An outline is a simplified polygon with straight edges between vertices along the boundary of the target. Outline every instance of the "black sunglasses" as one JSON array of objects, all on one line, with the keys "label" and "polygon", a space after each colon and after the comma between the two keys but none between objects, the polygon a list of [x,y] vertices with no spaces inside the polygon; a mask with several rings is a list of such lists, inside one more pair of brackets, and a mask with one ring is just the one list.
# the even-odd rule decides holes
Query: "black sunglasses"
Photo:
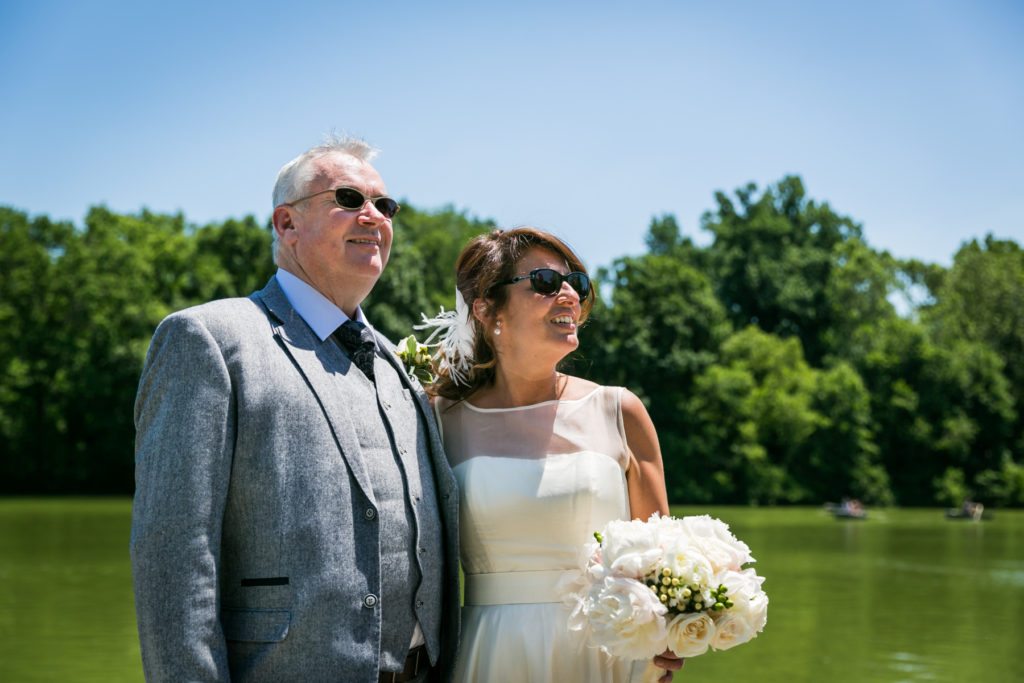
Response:
[{"label": "black sunglasses", "polygon": [[551,268],[539,268],[532,271],[527,275],[517,276],[507,280],[495,283],[494,287],[512,284],[528,279],[534,292],[547,296],[553,295],[560,291],[563,282],[567,282],[577,293],[582,301],[589,296],[591,289],[591,281],[588,275],[582,272],[571,272],[565,275]]},{"label": "black sunglasses", "polygon": [[344,186],[334,189],[321,191],[284,204],[293,205],[311,198],[320,194],[331,192],[335,194],[334,200],[343,209],[352,211],[361,209],[368,200],[372,202],[376,209],[387,218],[393,218],[397,214],[401,207],[394,199],[385,195],[371,197],[363,194],[360,190],[351,187]]}]

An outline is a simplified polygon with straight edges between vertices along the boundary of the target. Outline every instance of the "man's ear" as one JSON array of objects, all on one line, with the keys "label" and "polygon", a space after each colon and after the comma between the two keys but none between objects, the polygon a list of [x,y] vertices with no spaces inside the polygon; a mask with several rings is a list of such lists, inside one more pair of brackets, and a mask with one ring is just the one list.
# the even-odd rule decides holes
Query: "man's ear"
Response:
[{"label": "man's ear", "polygon": [[274,209],[272,216],[273,227],[280,242],[284,242],[289,232],[294,230],[294,226],[291,207],[280,205]]}]

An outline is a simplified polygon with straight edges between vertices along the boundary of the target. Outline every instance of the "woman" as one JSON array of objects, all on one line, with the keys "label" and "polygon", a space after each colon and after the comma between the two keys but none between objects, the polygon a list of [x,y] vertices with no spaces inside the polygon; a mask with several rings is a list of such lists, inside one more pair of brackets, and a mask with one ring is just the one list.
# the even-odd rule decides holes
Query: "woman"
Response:
[{"label": "woman", "polygon": [[[611,519],[647,518],[654,512],[669,514],[660,450],[654,427],[640,399],[625,389],[603,386],[558,372],[557,364],[579,346],[578,332],[593,303],[594,291],[579,259],[560,239],[531,227],[482,235],[469,243],[457,260],[457,311],[432,322],[450,327],[441,347],[438,382],[432,388],[447,453],[460,486],[462,559],[466,582],[457,681],[603,681],[609,683],[631,680],[633,666],[575,642],[567,624],[568,611],[561,602],[559,579],[579,565],[578,549]],[[661,680],[668,681],[682,662],[668,653],[654,663],[668,670]]]}]

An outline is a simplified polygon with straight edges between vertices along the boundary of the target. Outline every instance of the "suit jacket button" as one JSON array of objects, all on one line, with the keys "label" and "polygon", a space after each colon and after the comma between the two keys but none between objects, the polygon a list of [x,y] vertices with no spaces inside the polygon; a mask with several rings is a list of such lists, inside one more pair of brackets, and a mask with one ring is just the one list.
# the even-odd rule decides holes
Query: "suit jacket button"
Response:
[{"label": "suit jacket button", "polygon": [[368,608],[372,608],[376,606],[378,599],[375,595],[369,594],[364,597],[363,601],[363,605]]},{"label": "suit jacket button", "polygon": [[376,516],[376,511],[372,508],[367,508],[364,513],[367,520],[373,520]]}]

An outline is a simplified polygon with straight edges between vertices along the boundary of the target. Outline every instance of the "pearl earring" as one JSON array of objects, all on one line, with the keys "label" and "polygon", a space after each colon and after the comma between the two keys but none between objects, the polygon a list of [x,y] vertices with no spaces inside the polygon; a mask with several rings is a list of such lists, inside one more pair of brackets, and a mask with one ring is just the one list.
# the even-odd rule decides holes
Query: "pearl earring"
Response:
[{"label": "pearl earring", "polygon": [[494,335],[497,336],[501,335],[501,322],[500,320],[496,322],[496,326],[494,330]]}]

